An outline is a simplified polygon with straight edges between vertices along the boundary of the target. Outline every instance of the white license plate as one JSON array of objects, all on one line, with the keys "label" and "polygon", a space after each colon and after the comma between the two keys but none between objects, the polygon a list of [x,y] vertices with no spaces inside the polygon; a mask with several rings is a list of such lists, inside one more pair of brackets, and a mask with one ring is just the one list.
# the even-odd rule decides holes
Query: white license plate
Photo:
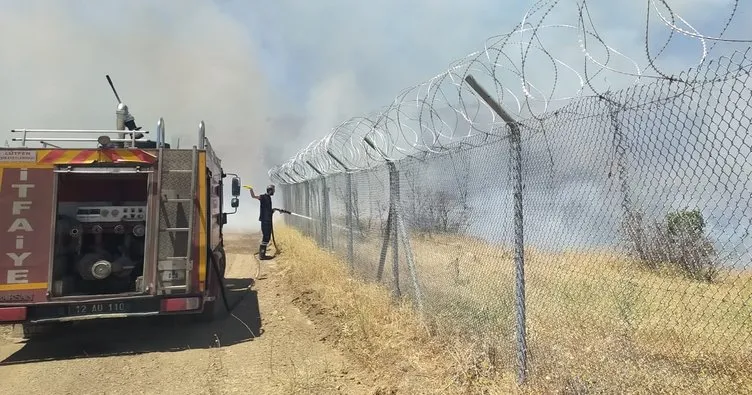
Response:
[{"label": "white license plate", "polygon": [[81,304],[77,304],[68,306],[68,315],[73,316],[93,315],[100,314],[111,314],[126,313],[130,312],[131,306],[129,302],[116,301],[112,302]]},{"label": "white license plate", "polygon": [[168,271],[161,271],[162,281],[181,281],[185,279],[185,271],[181,270],[166,270]]}]

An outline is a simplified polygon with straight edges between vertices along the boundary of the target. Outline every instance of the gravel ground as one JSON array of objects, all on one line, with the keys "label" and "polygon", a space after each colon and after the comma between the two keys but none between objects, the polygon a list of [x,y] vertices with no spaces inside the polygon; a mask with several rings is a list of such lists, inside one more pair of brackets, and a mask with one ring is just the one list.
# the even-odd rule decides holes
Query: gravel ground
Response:
[{"label": "gravel ground", "polygon": [[81,323],[71,327],[58,330],[45,337],[24,342],[14,337],[15,331],[8,327],[0,328],[0,394],[171,394],[182,393],[209,394],[242,393],[247,394],[344,393],[348,394],[369,393],[375,382],[364,372],[358,371],[345,355],[323,341],[314,323],[291,303],[293,297],[281,282],[283,274],[273,261],[264,262],[261,277],[255,282],[250,279],[256,261],[251,254],[228,243],[227,285],[229,289],[228,299],[234,307],[232,315],[222,314],[212,323],[197,323],[190,320],[161,317],[157,319],[117,320]]}]

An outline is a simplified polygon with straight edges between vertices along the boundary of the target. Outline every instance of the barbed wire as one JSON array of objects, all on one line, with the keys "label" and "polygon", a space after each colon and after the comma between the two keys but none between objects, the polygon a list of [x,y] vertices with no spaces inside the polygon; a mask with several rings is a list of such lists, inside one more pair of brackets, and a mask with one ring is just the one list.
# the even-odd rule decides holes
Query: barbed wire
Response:
[{"label": "barbed wire", "polygon": [[[682,37],[700,45],[694,64],[682,64],[682,68],[703,66],[709,62],[711,53],[721,44],[752,43],[752,39],[725,37],[739,12],[740,0],[730,1],[728,14],[721,20],[719,32],[715,34],[702,32],[677,12],[669,0],[647,0],[645,4],[644,37],[644,58],[641,62],[608,42],[596,25],[587,0],[574,0],[574,23],[549,22],[557,9],[568,11],[561,0],[539,0],[528,9],[521,21],[511,32],[487,39],[484,48],[451,64],[448,70],[420,84],[407,88],[397,95],[392,103],[375,112],[343,121],[322,138],[312,142],[287,161],[269,170],[269,177],[276,183],[293,184],[327,174],[368,169],[383,163],[421,154],[441,152],[458,143],[473,144],[476,136],[504,138],[506,130],[496,114],[474,92],[464,80],[470,74],[495,96],[496,100],[519,118],[539,122],[568,103],[584,96],[606,97],[607,92],[639,83],[644,80],[664,79],[691,87],[702,82],[700,75],[683,73],[677,76],[657,63],[666,54],[671,43]],[[651,45],[657,41],[659,49],[651,52]],[[571,51],[571,44],[576,44],[580,52]],[[666,35],[664,40],[657,38],[662,34]],[[575,67],[581,61],[582,68]]]}]

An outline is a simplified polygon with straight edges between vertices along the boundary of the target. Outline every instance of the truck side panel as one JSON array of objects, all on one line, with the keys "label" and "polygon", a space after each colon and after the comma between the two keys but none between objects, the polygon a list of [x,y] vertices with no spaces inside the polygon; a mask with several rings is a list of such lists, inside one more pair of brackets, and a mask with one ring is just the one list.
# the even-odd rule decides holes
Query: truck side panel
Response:
[{"label": "truck side panel", "polygon": [[209,238],[210,242],[210,248],[213,252],[220,245],[221,237],[221,224],[223,208],[223,192],[221,187],[223,182],[222,173],[221,162],[209,145],[207,145],[206,155],[207,167],[211,173],[209,197],[210,201],[210,224],[210,234]]},{"label": "truck side panel", "polygon": [[199,152],[198,177],[198,194],[197,198],[198,204],[195,228],[196,226],[198,236],[196,241],[196,249],[194,255],[198,264],[198,274],[199,290],[203,292],[205,289],[205,285],[207,270],[207,235],[207,220],[206,216],[207,210],[207,186],[206,177],[207,173],[206,164],[206,152]]},{"label": "truck side panel", "polygon": [[[159,213],[158,229],[160,229],[157,250],[157,261],[159,265],[174,264],[184,268],[185,260],[170,257],[185,257],[188,248],[192,249],[189,281],[194,291],[203,291],[207,270],[207,208],[206,153],[201,151],[197,151],[197,173],[190,173],[185,170],[192,169],[193,151],[186,149],[164,149],[160,158],[162,170],[161,191],[156,192],[160,195],[176,198],[186,198],[190,193],[191,189],[192,177],[196,177],[195,201],[191,203],[183,202],[167,204],[163,200]],[[157,286],[161,288],[185,284],[185,279],[157,278]],[[191,241],[186,232],[168,232],[165,228],[188,228],[189,210],[194,210]]]},{"label": "truck side panel", "polygon": [[[46,302],[54,225],[54,173],[51,165],[40,165],[33,159],[26,162],[0,161],[0,238],[0,304],[21,304]],[[36,150],[23,151],[30,154],[32,158],[36,156]]]}]

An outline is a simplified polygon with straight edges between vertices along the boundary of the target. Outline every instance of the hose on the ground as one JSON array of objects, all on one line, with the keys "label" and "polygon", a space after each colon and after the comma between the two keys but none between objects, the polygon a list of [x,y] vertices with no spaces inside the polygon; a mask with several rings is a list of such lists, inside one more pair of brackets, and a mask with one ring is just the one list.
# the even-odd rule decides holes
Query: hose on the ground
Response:
[{"label": "hose on the ground", "polygon": [[[223,304],[228,312],[230,312],[242,302],[245,297],[245,295],[236,302],[234,306],[230,307],[226,293],[226,289],[224,281],[224,276],[221,275],[219,267],[219,263],[217,261],[216,254],[212,253],[211,256],[212,266],[219,283],[222,295]],[[272,225],[270,231],[272,242],[274,246],[275,250],[274,258],[281,252],[278,246],[274,235],[273,224]],[[224,251],[223,252],[223,256],[226,258]],[[257,252],[252,255],[258,255]]]},{"label": "hose on the ground", "polygon": [[[216,254],[210,253],[211,257],[212,265],[211,265],[214,269],[215,275],[218,280],[221,290],[223,303],[228,313],[232,312],[233,309],[242,302],[245,296],[241,297],[235,305],[235,306],[230,307],[226,293],[226,289],[223,276],[221,274],[219,269],[219,265],[217,261]],[[225,265],[226,263],[226,256],[223,250],[223,254],[225,257]]]},{"label": "hose on the ground", "polygon": [[[220,285],[220,289],[222,294],[223,305],[224,305],[228,313],[231,313],[234,308],[238,306],[243,300],[245,296],[241,297],[235,304],[234,306],[230,307],[226,293],[226,289],[224,281],[224,276],[221,275],[219,267],[219,263],[217,261],[216,254],[212,253],[211,256],[212,267],[214,268],[214,271]],[[276,242],[275,235],[274,237],[273,222],[270,228],[270,233],[271,237],[275,250],[275,254],[272,258],[276,257],[281,252]],[[276,209],[281,212],[288,213],[286,210]],[[226,255],[223,250],[223,255],[226,261]],[[257,256],[259,252],[257,252],[252,255]]]},{"label": "hose on the ground", "polygon": [[247,295],[247,293],[242,296],[233,306],[230,306],[228,300],[226,293],[226,289],[223,276],[220,275],[219,266],[215,254],[212,253],[212,265],[210,266],[214,267],[215,274],[219,282],[222,295],[223,304],[227,311],[230,316],[231,316],[241,323],[248,330],[252,337],[256,338],[257,334],[249,327],[249,325],[240,318],[233,313],[234,308],[235,308],[241,303],[242,303]]},{"label": "hose on the ground", "polygon": [[[276,257],[280,254],[281,251],[278,246],[274,235],[273,222],[270,225],[270,234],[272,243],[275,249],[275,254],[269,259],[272,259]],[[290,214],[289,213],[289,212],[284,210],[278,209],[274,209],[281,212]],[[258,257],[259,253],[257,252],[256,251],[253,255]]]},{"label": "hose on the ground", "polygon": [[281,252],[277,245],[276,240],[274,235],[273,224],[273,222],[270,231],[272,241],[275,249],[275,253],[274,257],[276,257]]}]

